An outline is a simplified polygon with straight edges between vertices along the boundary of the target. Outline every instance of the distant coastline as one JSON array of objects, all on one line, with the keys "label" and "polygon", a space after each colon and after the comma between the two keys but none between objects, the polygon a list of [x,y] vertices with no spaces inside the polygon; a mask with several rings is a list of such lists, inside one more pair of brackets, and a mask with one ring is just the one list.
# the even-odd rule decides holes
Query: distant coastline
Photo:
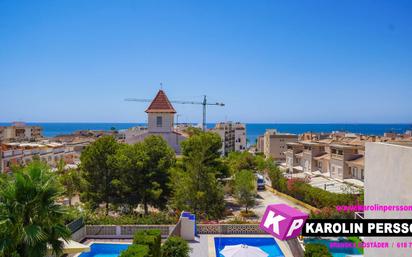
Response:
[{"label": "distant coastline", "polygon": [[[280,132],[285,132],[299,134],[310,131],[318,133],[320,132],[345,131],[354,133],[358,133],[370,135],[382,135],[386,132],[404,133],[407,130],[412,130],[412,124],[351,124],[349,123],[345,124],[333,123],[329,124],[325,123],[312,124],[298,123],[246,123],[247,133],[247,138],[252,145],[258,136],[263,134],[266,129],[276,129]],[[59,122],[54,123],[48,122],[26,122],[30,125],[37,125],[43,127],[43,136],[50,137],[63,134],[69,134],[79,130],[109,130],[114,127],[117,130],[127,129],[136,126],[143,126],[147,123],[103,123]],[[11,123],[0,122],[0,126],[6,126],[11,125]],[[215,123],[207,123],[208,128],[214,127]]]}]

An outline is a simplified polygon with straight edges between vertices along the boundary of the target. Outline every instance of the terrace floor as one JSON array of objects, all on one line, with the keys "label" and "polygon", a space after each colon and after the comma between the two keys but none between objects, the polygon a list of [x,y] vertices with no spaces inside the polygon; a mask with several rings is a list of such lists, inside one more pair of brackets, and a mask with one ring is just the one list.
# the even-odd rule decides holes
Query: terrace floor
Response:
[{"label": "terrace floor", "polygon": [[[353,179],[341,181],[339,181],[335,179],[323,176],[311,176],[309,184],[315,187],[317,187],[327,191],[335,193],[356,193],[359,191],[359,187],[363,187],[363,182]],[[301,172],[299,173],[287,174],[289,179],[290,178],[298,178],[305,179],[308,175],[308,173]],[[348,183],[343,183],[346,182]]]},{"label": "terrace floor", "polygon": [[208,236],[206,235],[199,235],[201,236],[197,237],[195,241],[189,241],[189,245],[192,250],[190,254],[190,257],[208,257]]}]

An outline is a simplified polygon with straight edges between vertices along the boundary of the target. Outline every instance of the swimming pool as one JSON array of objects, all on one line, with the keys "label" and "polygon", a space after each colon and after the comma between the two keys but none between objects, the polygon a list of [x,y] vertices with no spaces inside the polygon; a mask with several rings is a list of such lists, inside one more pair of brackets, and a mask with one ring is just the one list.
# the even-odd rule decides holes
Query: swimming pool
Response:
[{"label": "swimming pool", "polygon": [[90,245],[90,252],[86,252],[79,255],[79,257],[117,257],[119,256],[121,251],[125,250],[131,245],[129,244],[112,244],[98,243],[94,243]]},{"label": "swimming pool", "polygon": [[220,252],[225,246],[230,245],[246,244],[246,245],[258,247],[270,255],[267,257],[284,257],[283,253],[274,239],[269,237],[259,237],[255,238],[241,237],[215,237],[214,239],[216,255],[218,257],[223,257]]},{"label": "swimming pool", "polygon": [[[330,253],[331,253],[333,257],[346,257],[346,256],[351,254],[356,255],[361,254],[357,248],[330,248],[330,242],[337,242],[335,241],[330,240],[326,239],[310,238],[305,238],[304,241],[305,244],[311,243],[316,244],[322,244],[327,246]],[[342,239],[343,240],[338,240],[338,242],[350,242],[350,241]]]}]

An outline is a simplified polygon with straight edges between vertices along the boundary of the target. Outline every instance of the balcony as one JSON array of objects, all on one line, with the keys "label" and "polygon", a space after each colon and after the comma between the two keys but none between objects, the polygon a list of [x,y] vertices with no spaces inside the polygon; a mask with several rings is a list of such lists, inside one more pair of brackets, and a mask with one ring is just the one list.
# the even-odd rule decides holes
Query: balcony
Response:
[{"label": "balcony", "polygon": [[9,150],[7,151],[3,151],[2,154],[3,157],[9,157],[13,156],[13,150]]},{"label": "balcony", "polygon": [[335,153],[334,155],[332,152],[331,157],[333,159],[343,160],[344,159],[343,155],[337,154]]},{"label": "balcony", "polygon": [[42,149],[44,150],[40,150],[40,155],[44,155],[47,154],[52,153],[52,149]]},{"label": "balcony", "polygon": [[65,149],[63,148],[55,148],[54,150],[53,148],[53,153],[58,154],[56,153],[61,153],[65,152]]},{"label": "balcony", "polygon": [[27,156],[32,154],[32,150],[24,150],[23,153],[26,157]]},{"label": "balcony", "polygon": [[23,154],[23,150],[13,150],[13,155],[22,155]]}]

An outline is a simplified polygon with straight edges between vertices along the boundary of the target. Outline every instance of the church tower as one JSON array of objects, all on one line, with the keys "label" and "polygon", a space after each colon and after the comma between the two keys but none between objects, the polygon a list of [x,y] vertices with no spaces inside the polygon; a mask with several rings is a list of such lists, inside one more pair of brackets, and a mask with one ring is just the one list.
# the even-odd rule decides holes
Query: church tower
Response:
[{"label": "church tower", "polygon": [[174,108],[163,90],[159,90],[157,94],[145,112],[148,114],[148,133],[168,133],[173,132],[174,122],[174,115],[176,112]]}]

